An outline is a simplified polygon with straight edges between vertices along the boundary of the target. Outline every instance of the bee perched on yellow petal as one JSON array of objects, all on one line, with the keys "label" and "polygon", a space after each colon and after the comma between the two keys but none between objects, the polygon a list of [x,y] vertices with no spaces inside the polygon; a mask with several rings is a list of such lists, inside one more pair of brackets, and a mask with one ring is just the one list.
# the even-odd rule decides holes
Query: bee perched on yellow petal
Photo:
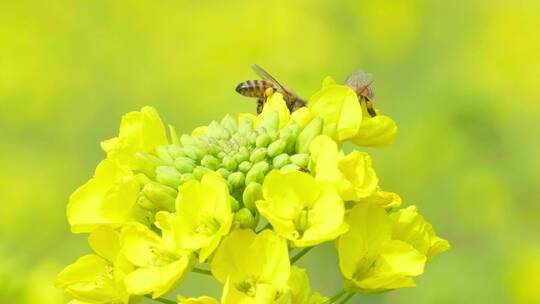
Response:
[{"label": "bee perched on yellow petal", "polygon": [[244,96],[257,98],[257,114],[261,113],[267,100],[274,92],[278,92],[282,94],[287,104],[288,109],[293,112],[306,105],[306,101],[298,96],[296,93],[280,84],[277,80],[259,65],[253,64],[252,68],[259,77],[261,77],[261,80],[247,80],[237,85],[236,92]]}]

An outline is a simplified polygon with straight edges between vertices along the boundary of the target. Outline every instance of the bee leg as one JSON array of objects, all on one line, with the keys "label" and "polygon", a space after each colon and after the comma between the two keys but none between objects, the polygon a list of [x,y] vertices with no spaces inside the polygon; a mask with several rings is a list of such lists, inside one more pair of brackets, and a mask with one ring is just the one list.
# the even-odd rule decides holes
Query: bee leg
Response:
[{"label": "bee leg", "polygon": [[367,111],[371,117],[375,117],[377,115],[375,110],[373,106],[373,104],[369,99],[365,98],[364,99]]},{"label": "bee leg", "polygon": [[257,114],[263,113],[262,112],[264,107],[265,101],[265,99],[263,98],[258,98],[257,101]]}]

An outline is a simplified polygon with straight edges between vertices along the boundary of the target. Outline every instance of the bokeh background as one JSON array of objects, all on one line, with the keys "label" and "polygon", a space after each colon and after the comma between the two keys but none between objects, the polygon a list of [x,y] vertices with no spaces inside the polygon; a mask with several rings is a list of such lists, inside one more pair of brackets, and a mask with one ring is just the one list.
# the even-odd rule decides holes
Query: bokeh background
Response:
[{"label": "bokeh background", "polygon": [[[58,270],[89,250],[84,235],[70,235],[64,211],[70,192],[90,178],[96,165],[104,156],[98,142],[116,135],[121,115],[149,104],[158,108],[164,120],[184,132],[230,113],[253,110],[255,104],[233,92],[237,82],[256,77],[248,67],[257,62],[305,97],[311,96],[328,74],[340,80],[359,68],[375,73],[376,106],[397,121],[401,131],[393,147],[369,150],[384,188],[400,193],[406,204],[416,204],[441,235],[452,242],[452,250],[436,259],[418,281],[418,288],[401,290],[374,297],[356,297],[354,303],[540,303],[540,2],[536,0],[514,1],[424,1],[416,0],[348,1],[106,1],[31,1],[0,1],[0,303],[66,303],[52,283]],[[310,253],[300,264],[308,267],[314,289],[330,295],[341,287],[333,246],[327,245]],[[179,291],[189,295],[219,294],[221,287],[210,279],[193,273]]]}]

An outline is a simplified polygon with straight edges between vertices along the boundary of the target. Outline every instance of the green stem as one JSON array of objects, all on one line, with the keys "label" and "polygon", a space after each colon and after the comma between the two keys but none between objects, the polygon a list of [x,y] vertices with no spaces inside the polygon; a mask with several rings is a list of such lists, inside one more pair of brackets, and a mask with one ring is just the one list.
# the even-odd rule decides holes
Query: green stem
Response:
[{"label": "green stem", "polygon": [[145,297],[154,301],[167,304],[177,304],[177,302],[175,301],[170,300],[163,298],[157,298],[153,299],[150,295],[145,295]]},{"label": "green stem", "polygon": [[341,291],[340,291],[331,298],[328,300],[323,303],[325,304],[330,304],[334,303],[340,298],[347,293],[346,292],[346,291],[342,289]]},{"label": "green stem", "polygon": [[197,273],[201,274],[208,275],[212,276],[212,272],[209,270],[193,267],[191,271]]},{"label": "green stem", "polygon": [[301,258],[313,248],[314,247],[306,247],[292,258],[290,263],[293,264]]},{"label": "green stem", "polygon": [[348,302],[355,294],[356,293],[351,292],[351,293],[338,303],[339,304],[344,304]]}]

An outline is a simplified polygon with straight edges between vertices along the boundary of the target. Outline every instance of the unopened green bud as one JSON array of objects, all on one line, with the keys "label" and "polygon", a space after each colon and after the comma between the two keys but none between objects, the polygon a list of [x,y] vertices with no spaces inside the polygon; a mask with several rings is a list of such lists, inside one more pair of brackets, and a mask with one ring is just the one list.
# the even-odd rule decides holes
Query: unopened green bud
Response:
[{"label": "unopened green bud", "polygon": [[137,200],[137,204],[141,207],[146,210],[152,211],[156,211],[158,208],[157,206],[144,195],[140,195]]},{"label": "unopened green bud", "polygon": [[261,127],[266,129],[268,131],[273,130],[277,130],[279,126],[279,115],[277,111],[273,110],[266,113],[259,122],[257,126],[259,128]]},{"label": "unopened green bud", "polygon": [[223,152],[225,151],[220,150],[220,151],[217,156],[218,156],[219,159],[222,159],[227,156],[227,153]]},{"label": "unopened green bud", "polygon": [[287,126],[287,130],[288,129],[292,131],[292,135],[293,137],[297,137],[300,133],[302,131],[302,127],[298,124],[293,122]]},{"label": "unopened green bud", "polygon": [[180,173],[192,173],[196,165],[195,161],[189,158],[185,157],[179,157],[175,160],[174,164]]},{"label": "unopened green bud", "polygon": [[209,154],[210,153],[210,149],[209,140],[208,136],[204,134],[197,136],[195,140],[195,146]]},{"label": "unopened green bud", "polygon": [[175,127],[169,124],[168,126],[169,130],[169,134],[171,141],[174,145],[180,145],[179,136],[178,138],[178,133],[176,131]]},{"label": "unopened green bud", "polygon": [[240,206],[240,204],[233,196],[229,196],[230,202],[230,204],[232,212],[235,212],[239,210]]},{"label": "unopened green bud", "polygon": [[181,184],[183,184],[191,180],[194,180],[195,178],[195,176],[191,173],[185,173],[187,174],[182,174],[181,179]]},{"label": "unopened green bud", "polygon": [[173,212],[175,208],[175,202],[177,194],[177,191],[174,189],[165,185],[156,182],[152,182],[145,185],[142,191],[145,196],[155,205],[161,210],[165,210]]},{"label": "unopened green bud", "polygon": [[275,141],[268,146],[267,151],[268,156],[272,158],[282,153],[285,149],[287,144],[285,140],[281,139],[279,139]]},{"label": "unopened green bud", "polygon": [[283,173],[288,173],[286,172],[296,171],[300,170],[300,167],[298,165],[294,164],[289,164],[284,166],[279,170]]},{"label": "unopened green bud", "polygon": [[235,171],[237,167],[237,163],[234,158],[228,155],[223,157],[222,162],[223,166],[228,170],[232,172],[233,171]]},{"label": "unopened green bud", "polygon": [[296,144],[296,152],[301,153],[307,153],[309,150],[309,146],[312,140],[317,136],[321,134],[323,125],[323,121],[320,117],[316,117],[310,121],[306,127],[301,131],[298,137]]},{"label": "unopened green bud", "polygon": [[220,168],[215,171],[224,178],[226,179],[231,173],[230,171],[225,168]]},{"label": "unopened green bud", "polygon": [[172,158],[176,159],[176,158],[180,157],[185,156],[185,154],[182,147],[179,146],[175,144],[171,145],[170,145],[167,147],[168,151]]},{"label": "unopened green bud", "polygon": [[205,167],[201,166],[196,166],[193,172],[194,177],[198,180],[201,180],[203,176],[207,173],[211,172],[211,170]]},{"label": "unopened green bud", "polygon": [[266,133],[270,136],[272,142],[276,141],[279,137],[279,132],[276,130],[270,130]]},{"label": "unopened green bud", "polygon": [[200,160],[205,154],[205,152],[199,148],[194,145],[190,145],[192,146],[184,146],[184,153],[190,158],[194,160]]},{"label": "unopened green bud", "polygon": [[240,228],[244,228],[251,229],[255,228],[256,224],[256,220],[250,210],[246,208],[242,208],[235,213],[235,223],[237,223]]},{"label": "unopened green bud", "polygon": [[253,122],[251,119],[245,118],[240,122],[238,132],[243,134],[247,134],[249,132],[253,130]]},{"label": "unopened green bud", "polygon": [[169,186],[173,188],[177,188],[181,183],[181,174],[176,168],[169,166],[160,166],[156,168],[156,180],[161,183],[165,185]]},{"label": "unopened green bud", "polygon": [[272,162],[274,168],[279,169],[286,165],[288,165],[290,162],[290,158],[288,154],[284,153],[275,157]]},{"label": "unopened green bud", "polygon": [[245,206],[246,207],[253,212],[256,212],[256,201],[263,199],[262,187],[260,183],[252,182],[247,185],[243,193],[243,195],[242,199]]},{"label": "unopened green bud", "polygon": [[246,185],[253,182],[262,183],[262,182],[264,178],[264,172],[260,170],[254,170],[252,169],[254,168],[250,169],[246,175],[245,182]]},{"label": "unopened green bud", "polygon": [[238,129],[237,120],[235,119],[230,115],[227,115],[222,119],[221,124],[222,126],[227,129],[230,133],[234,133],[237,132]]},{"label": "unopened green bud", "polygon": [[252,163],[248,161],[243,161],[243,162],[239,164],[238,169],[242,172],[246,173],[251,169],[252,165]]},{"label": "unopened green bud", "polygon": [[169,154],[167,146],[157,146],[155,150],[158,157],[165,161],[167,164],[173,163],[174,160],[172,156]]},{"label": "unopened green bud", "polygon": [[215,157],[211,155],[205,155],[201,161],[201,164],[207,168],[213,170],[217,169],[220,165],[221,164],[219,160]]},{"label": "unopened green bud", "polygon": [[155,171],[157,167],[161,165],[165,165],[165,161],[151,154],[139,152],[138,151],[135,155],[137,161],[139,166],[139,170],[152,179],[155,179]]},{"label": "unopened green bud", "polygon": [[250,154],[247,148],[243,146],[241,147],[240,147],[238,152],[236,153],[234,157],[237,163],[241,163],[249,159]]},{"label": "unopened green bud", "polygon": [[252,131],[248,133],[246,137],[249,145],[255,146],[256,142],[258,136],[257,132],[253,131]]},{"label": "unopened green bud", "polygon": [[290,159],[293,164],[295,164],[300,167],[307,167],[309,160],[310,159],[309,154],[303,153],[301,154],[296,154],[291,156]]},{"label": "unopened green bud", "polygon": [[185,147],[186,146],[191,146],[195,144],[195,139],[192,137],[186,134],[182,134],[184,135],[181,135],[180,140],[181,144]]},{"label": "unopened green bud", "polygon": [[233,191],[236,189],[238,189],[243,186],[244,186],[245,178],[245,177],[244,173],[240,172],[233,172],[235,173],[231,173],[228,177],[227,180]]},{"label": "unopened green bud", "polygon": [[251,169],[252,170],[260,171],[264,174],[265,174],[269,171],[270,167],[269,163],[267,161],[263,160],[263,161],[258,162],[253,165]]},{"label": "unopened green bud", "polygon": [[148,176],[143,173],[137,173],[135,176],[135,177],[137,181],[140,185],[144,185],[152,181]]},{"label": "unopened green bud", "polygon": [[284,140],[286,143],[285,151],[286,153],[290,153],[294,151],[296,141],[296,137],[293,130],[292,130],[289,125],[288,127],[284,128],[280,131],[280,139]]},{"label": "unopened green bud", "polygon": [[264,133],[258,136],[256,140],[256,147],[266,147],[270,144],[271,140],[270,136],[268,134]]},{"label": "unopened green bud", "polygon": [[258,148],[257,148],[252,151],[250,157],[250,161],[253,163],[255,163],[265,159],[266,158],[267,150],[266,148],[262,147]]}]

